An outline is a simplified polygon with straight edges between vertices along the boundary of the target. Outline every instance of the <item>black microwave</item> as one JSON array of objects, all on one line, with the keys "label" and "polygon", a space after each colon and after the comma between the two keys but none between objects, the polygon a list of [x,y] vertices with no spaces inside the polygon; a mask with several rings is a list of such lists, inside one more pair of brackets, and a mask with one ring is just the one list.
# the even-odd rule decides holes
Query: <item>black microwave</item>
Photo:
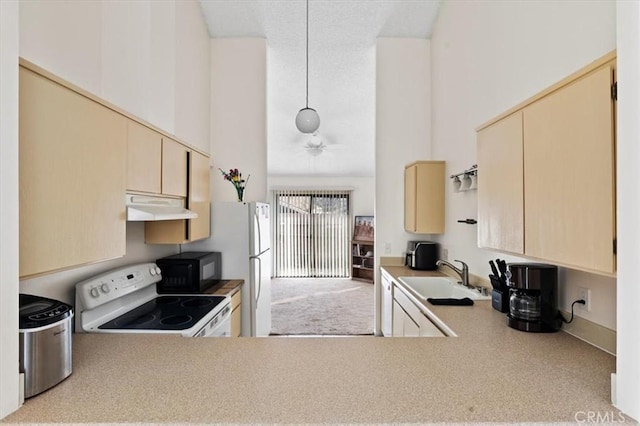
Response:
[{"label": "black microwave", "polygon": [[156,264],[161,270],[162,280],[156,284],[157,292],[161,294],[174,293],[201,293],[213,285],[219,282],[221,278],[221,252],[186,252],[155,260]]}]

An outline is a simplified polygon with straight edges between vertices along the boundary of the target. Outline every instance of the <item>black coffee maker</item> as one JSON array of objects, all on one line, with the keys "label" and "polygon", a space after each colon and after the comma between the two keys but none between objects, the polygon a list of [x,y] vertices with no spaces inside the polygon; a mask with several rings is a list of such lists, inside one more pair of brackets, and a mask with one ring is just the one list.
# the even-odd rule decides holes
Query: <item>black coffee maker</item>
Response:
[{"label": "black coffee maker", "polygon": [[553,265],[532,263],[514,263],[507,266],[507,285],[509,289],[509,312],[507,322],[510,327],[523,331],[532,332],[554,332],[560,329],[562,321],[557,307],[557,280],[558,274],[557,267]]}]

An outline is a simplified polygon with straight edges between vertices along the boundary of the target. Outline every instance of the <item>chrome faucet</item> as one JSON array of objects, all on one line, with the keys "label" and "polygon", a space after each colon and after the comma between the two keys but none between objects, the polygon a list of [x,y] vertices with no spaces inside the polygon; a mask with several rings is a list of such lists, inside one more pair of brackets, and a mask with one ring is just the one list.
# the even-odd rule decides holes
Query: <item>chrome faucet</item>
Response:
[{"label": "chrome faucet", "polygon": [[459,283],[466,287],[470,287],[468,280],[468,265],[464,262],[460,260],[455,260],[455,262],[459,262],[462,266],[461,270],[449,262],[445,260],[439,260],[436,262],[436,266],[446,265],[450,268],[460,276],[461,280]]}]

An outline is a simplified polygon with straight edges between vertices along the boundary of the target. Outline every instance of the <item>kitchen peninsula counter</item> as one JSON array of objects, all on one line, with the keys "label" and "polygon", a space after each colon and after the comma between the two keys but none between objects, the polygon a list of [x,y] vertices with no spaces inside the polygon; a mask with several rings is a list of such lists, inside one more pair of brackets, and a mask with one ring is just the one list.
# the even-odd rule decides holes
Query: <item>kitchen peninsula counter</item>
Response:
[{"label": "kitchen peninsula counter", "polygon": [[[36,423],[53,422],[78,423],[96,422],[252,423],[527,422],[571,422],[586,420],[587,412],[599,412],[619,421],[618,412],[610,403],[610,374],[615,371],[615,357],[563,332],[547,334],[524,333],[507,327],[503,315],[492,309],[489,301],[477,301],[474,306],[442,306],[429,308],[456,333],[458,337],[412,338],[344,337],[292,337],[192,339],[169,335],[120,334],[74,334],[74,373],[55,388],[31,399],[3,421]],[[395,276],[405,271],[384,267]]]}]

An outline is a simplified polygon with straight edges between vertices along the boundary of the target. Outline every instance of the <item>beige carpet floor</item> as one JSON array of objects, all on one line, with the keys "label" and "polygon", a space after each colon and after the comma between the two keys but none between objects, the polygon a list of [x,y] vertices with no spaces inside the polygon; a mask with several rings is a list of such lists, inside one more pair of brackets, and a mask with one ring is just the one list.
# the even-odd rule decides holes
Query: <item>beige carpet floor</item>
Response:
[{"label": "beige carpet floor", "polygon": [[272,335],[366,335],[373,334],[374,310],[373,285],[366,282],[348,279],[308,278],[275,278],[271,280],[272,304]]}]

